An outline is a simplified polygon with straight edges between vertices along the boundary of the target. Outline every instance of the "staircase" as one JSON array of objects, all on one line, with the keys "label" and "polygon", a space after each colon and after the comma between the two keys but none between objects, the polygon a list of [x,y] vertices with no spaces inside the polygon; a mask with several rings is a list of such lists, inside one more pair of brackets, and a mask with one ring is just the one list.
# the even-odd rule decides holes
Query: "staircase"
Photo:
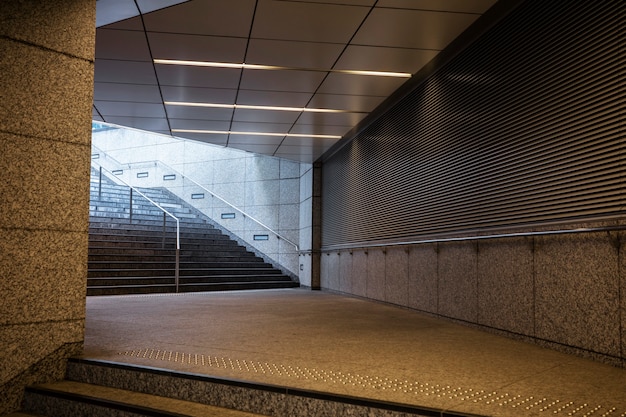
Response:
[{"label": "staircase", "polygon": [[[88,278],[86,295],[109,295],[175,292],[176,234],[176,223],[167,215],[165,226],[163,212],[137,193],[133,194],[132,211],[132,222],[130,218],[130,191],[128,187],[116,184],[103,175],[100,187],[98,173],[92,169],[91,182]],[[299,286],[296,282],[224,234],[209,223],[209,219],[195,212],[183,202],[165,190],[157,189],[138,189],[145,195],[178,218],[180,222],[179,292],[288,288]]]},{"label": "staircase", "polygon": [[119,416],[186,417],[258,417],[359,416],[382,417],[433,416],[459,417],[468,415],[417,406],[339,394],[246,381],[221,378],[142,366],[87,359],[73,358],[68,361],[65,380],[57,382],[27,387],[20,412],[11,414],[7,417],[41,416],[50,417],[82,416],[99,417]]}]

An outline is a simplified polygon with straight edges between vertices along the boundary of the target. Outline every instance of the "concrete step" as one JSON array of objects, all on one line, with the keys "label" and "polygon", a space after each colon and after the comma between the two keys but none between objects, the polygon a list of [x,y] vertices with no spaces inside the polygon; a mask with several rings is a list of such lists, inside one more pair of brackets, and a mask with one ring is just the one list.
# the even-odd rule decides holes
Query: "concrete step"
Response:
[{"label": "concrete step", "polygon": [[[237,291],[247,290],[263,290],[278,289],[295,288],[300,285],[292,281],[284,280],[260,281],[256,280],[250,282],[249,281],[222,281],[214,283],[179,284],[179,293],[193,292]],[[131,285],[105,286],[87,286],[87,296],[117,295],[134,294],[176,293],[176,288],[174,283],[167,285],[139,285],[135,286]]]},{"label": "concrete step", "polygon": [[[67,380],[123,390],[140,392],[150,395],[157,395],[184,401],[192,401],[207,405],[254,413],[265,416],[283,417],[337,416],[401,417],[416,416],[433,416],[460,417],[468,414],[460,414],[447,410],[441,410],[389,401],[350,396],[335,393],[310,390],[288,385],[281,386],[238,379],[232,379],[152,367],[86,359],[75,358],[69,360],[67,367]],[[211,353],[199,351],[194,358],[203,356]],[[229,413],[221,415],[225,417],[230,417]],[[193,352],[186,352],[189,356]]]},{"label": "concrete step", "polygon": [[[113,248],[107,247],[99,248],[90,246],[88,256],[90,260],[100,260],[104,261],[117,260],[125,260],[142,259],[149,260],[152,258],[157,259],[175,259],[175,252],[171,249],[163,249]],[[204,250],[192,251],[184,249],[179,252],[179,259],[182,261],[195,259],[196,257],[209,258],[215,262],[262,262],[263,260],[251,252],[229,251],[208,251]]]},{"label": "concrete step", "polygon": [[59,382],[44,384],[28,387],[25,394],[24,409],[48,417],[64,417],[69,415],[80,416],[105,417],[113,415],[129,415],[164,417],[254,417],[259,415],[195,402],[160,396],[81,382],[64,380]]},{"label": "concrete step", "polygon": [[[176,263],[172,256],[166,259],[162,258],[152,259],[141,258],[143,259],[122,260],[118,259],[105,261],[99,260],[88,260],[89,269],[140,269],[145,267],[150,268],[167,268],[171,267]],[[264,263],[260,260],[251,262],[216,262],[211,259],[203,260],[196,260],[179,260],[179,268],[182,270],[194,270],[210,268],[213,269],[218,269],[222,268],[232,270],[235,268],[248,269],[272,269],[271,265]]]},{"label": "concrete step", "polygon": [[[128,187],[104,183],[91,185],[88,279],[88,295],[156,293],[174,291],[176,228],[176,223],[138,193],[133,194],[132,222],[130,216],[130,192]],[[282,273],[211,225],[204,216],[198,214],[183,202],[162,189],[139,189],[147,196],[179,218],[180,229],[179,274],[181,287],[186,291],[205,291],[247,289],[286,288],[299,285]]]},{"label": "concrete step", "polygon": [[[136,264],[134,268],[88,268],[88,278],[109,277],[151,277],[174,276],[174,265],[142,264]],[[220,277],[224,277],[244,275],[254,276],[273,275],[281,275],[271,267],[249,268],[197,268],[179,269],[180,276],[194,276],[207,277],[211,276]]]}]

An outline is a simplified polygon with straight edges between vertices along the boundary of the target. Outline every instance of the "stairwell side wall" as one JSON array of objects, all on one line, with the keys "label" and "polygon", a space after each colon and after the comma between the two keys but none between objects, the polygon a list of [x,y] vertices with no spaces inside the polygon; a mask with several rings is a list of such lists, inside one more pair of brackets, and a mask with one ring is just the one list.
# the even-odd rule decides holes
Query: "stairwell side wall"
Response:
[{"label": "stairwell side wall", "polygon": [[19,409],[25,385],[63,378],[66,357],[81,353],[84,339],[85,305],[88,235],[90,129],[93,83],[95,33],[95,0],[53,0],[42,2],[32,1],[3,2],[0,11],[0,72],[1,95],[0,106],[0,236],[0,295],[0,415]]},{"label": "stairwell side wall", "polygon": [[[300,244],[302,230],[306,231],[306,225],[301,225],[302,216],[301,201],[305,201],[307,173],[310,165],[284,159],[266,156],[208,144],[128,129],[116,129],[96,133],[93,137],[94,145],[122,163],[132,163],[144,161],[160,161],[189,178],[199,183],[294,243]],[[145,178],[132,177],[133,185],[151,187],[165,187],[210,217],[220,226],[238,236],[248,236],[259,235],[261,239],[267,234],[267,240],[254,240],[252,244],[253,248],[290,276],[299,278],[302,273],[299,256],[294,247],[284,240],[276,239],[272,234],[224,204],[209,203],[209,196],[205,195],[201,198],[192,198],[193,190],[187,189],[180,191],[163,180],[163,173],[150,173]],[[199,188],[195,193],[206,194]]]}]

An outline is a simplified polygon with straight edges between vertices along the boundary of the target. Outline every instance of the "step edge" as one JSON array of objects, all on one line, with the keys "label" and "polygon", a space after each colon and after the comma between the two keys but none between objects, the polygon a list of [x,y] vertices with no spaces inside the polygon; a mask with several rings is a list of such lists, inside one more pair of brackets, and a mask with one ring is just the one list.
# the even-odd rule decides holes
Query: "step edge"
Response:
[{"label": "step edge", "polygon": [[335,402],[351,405],[373,408],[397,412],[411,413],[426,417],[486,417],[481,415],[463,413],[447,410],[386,401],[319,391],[244,380],[232,378],[227,378],[182,371],[177,371],[143,365],[129,364],[99,359],[79,358],[68,358],[69,362],[107,368],[119,369],[134,372],[142,372],[155,375],[173,377],[190,380],[217,384],[266,392],[281,394],[289,396]]},{"label": "step edge", "polygon": [[189,415],[160,410],[153,408],[135,404],[96,397],[54,389],[49,387],[35,386],[30,386],[25,388],[25,392],[34,394],[50,396],[59,399],[68,400],[85,404],[104,407],[127,412],[136,413],[150,417],[189,417]]}]

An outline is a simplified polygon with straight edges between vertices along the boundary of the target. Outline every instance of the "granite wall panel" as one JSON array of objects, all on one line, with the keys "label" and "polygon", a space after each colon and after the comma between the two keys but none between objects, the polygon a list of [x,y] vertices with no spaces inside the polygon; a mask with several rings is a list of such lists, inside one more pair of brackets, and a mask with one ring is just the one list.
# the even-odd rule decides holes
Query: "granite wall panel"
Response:
[{"label": "granite wall panel", "polygon": [[421,244],[410,247],[408,258],[409,278],[408,289],[408,307],[432,313],[437,313],[438,289],[438,279],[437,244]]},{"label": "granite wall panel", "polygon": [[3,360],[0,372],[0,415],[18,408],[24,385],[62,377],[65,357],[80,353],[84,336],[85,300],[88,230],[89,176],[95,33],[95,0],[52,0],[48,2],[27,1],[5,2],[0,10],[0,82],[3,87],[0,103],[0,172],[4,173],[0,187],[0,275],[0,289],[3,299],[0,305],[0,356]]},{"label": "granite wall panel", "polygon": [[328,289],[335,291],[340,291],[340,282],[339,278],[340,270],[340,255],[336,252],[332,252],[323,255],[322,258],[325,258],[327,265],[326,274],[327,272],[326,280],[322,282],[322,286]]},{"label": "granite wall panel", "polygon": [[478,286],[478,323],[483,325],[526,335],[534,335],[534,286],[533,263],[533,238],[488,240],[478,243],[478,264],[477,268]]},{"label": "granite wall panel", "polygon": [[0,369],[0,386],[4,385],[12,378],[25,370],[24,363],[37,363],[45,358],[61,346],[68,343],[73,344],[82,344],[84,337],[84,317],[73,320],[32,322],[0,326],[0,355],[3,359],[3,365]]},{"label": "granite wall panel", "polygon": [[3,300],[0,304],[0,325],[54,321],[85,318],[85,307],[87,264],[87,247],[88,237],[87,232],[71,232],[44,230],[4,229],[0,241],[0,292],[3,296]]},{"label": "granite wall panel", "polygon": [[[93,63],[85,60],[69,57],[65,55],[48,51],[12,40],[1,38],[0,43],[0,82],[3,87],[3,98],[0,102],[0,117],[3,131],[16,133],[21,135],[86,145],[90,144],[92,98],[93,94]],[[90,110],[86,117],[84,111],[85,107]]]},{"label": "granite wall panel", "polygon": [[448,317],[475,323],[478,317],[477,280],[477,247],[475,242],[468,243],[446,243],[438,245],[438,314]]},{"label": "granite wall panel", "polygon": [[394,304],[404,306],[408,306],[408,287],[409,283],[408,262],[408,247],[400,246],[387,248],[385,274],[385,301]]},{"label": "granite wall panel", "polygon": [[0,35],[19,40],[87,60],[93,60],[94,56],[95,22],[95,0],[50,0],[43,2],[36,0],[26,0],[14,2],[3,2],[0,18]]},{"label": "granite wall panel", "polygon": [[566,236],[537,237],[535,249],[536,299],[536,336],[569,346],[583,348],[597,352],[617,356],[621,355],[620,335],[618,250],[614,242],[607,233],[597,233]]},{"label": "granite wall panel", "polygon": [[0,194],[3,200],[2,205],[3,209],[0,218],[0,227],[15,228],[77,230],[87,231],[89,199],[89,182],[84,180],[89,177],[89,167],[90,149],[88,145],[69,143],[39,139],[0,132],[0,165],[3,169],[3,179],[0,183]]},{"label": "granite wall panel", "polygon": [[361,250],[355,250],[352,254],[352,290],[352,294],[363,297],[367,296],[367,277],[368,273],[367,264],[367,255],[365,251]]},{"label": "granite wall panel", "polygon": [[353,255],[351,251],[340,252],[339,261],[339,291],[346,293],[351,293],[352,289],[352,273]]},{"label": "granite wall panel", "polygon": [[385,274],[386,262],[386,249],[375,249],[371,248],[366,251],[367,255],[367,273],[366,296],[371,299],[383,301],[385,300],[385,282],[386,278]]}]

